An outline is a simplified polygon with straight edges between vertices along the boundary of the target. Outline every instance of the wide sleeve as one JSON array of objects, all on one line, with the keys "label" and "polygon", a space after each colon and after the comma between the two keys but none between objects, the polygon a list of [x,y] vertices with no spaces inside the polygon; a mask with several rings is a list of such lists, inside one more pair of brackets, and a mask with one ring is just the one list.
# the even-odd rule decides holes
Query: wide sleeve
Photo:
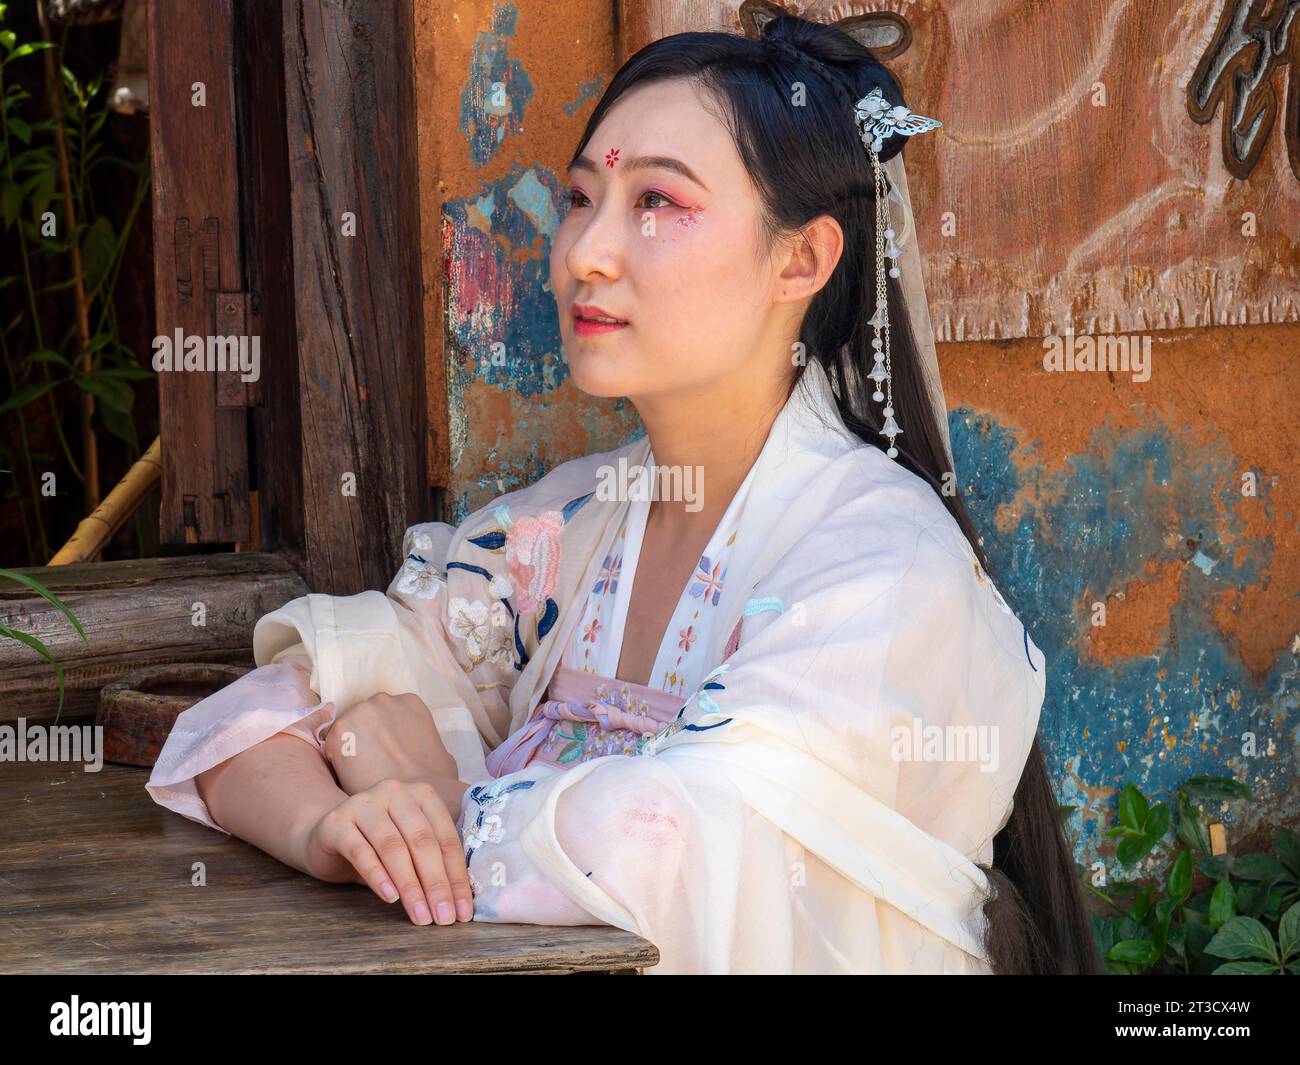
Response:
[{"label": "wide sleeve", "polygon": [[[155,801],[191,819],[220,830],[197,793],[196,776],[281,731],[298,736],[324,753],[324,740],[338,713],[377,693],[417,693],[426,704],[463,781],[486,777],[485,750],[500,740],[509,712],[507,698],[518,674],[504,656],[479,656],[470,662],[463,644],[452,639],[447,626],[447,552],[457,529],[442,522],[410,526],[403,539],[404,562],[385,592],[369,591],[354,596],[304,595],[261,617],[253,630],[255,669],[178,715],[145,787]],[[483,579],[473,572],[456,572],[467,587]]]},{"label": "wide sleeve", "polygon": [[295,735],[324,752],[323,740],[336,715],[336,706],[323,702],[309,684],[310,661],[298,644],[277,655],[274,661],[251,671],[180,714],[169,733],[145,787],[155,802],[192,820],[230,834],[214,821],[198,792],[195,780],[196,776],[279,732]]},{"label": "wide sleeve", "polygon": [[597,758],[565,771],[531,766],[465,792],[461,824],[476,890],[476,920],[612,924],[654,942],[662,961],[647,972],[988,973],[983,912],[993,837],[1003,825],[1036,728],[1042,696],[1042,657],[960,541],[941,528],[884,529],[879,548],[845,551],[855,532],[828,521],[819,545],[809,544],[756,587],[738,649],[686,702],[679,716],[641,756]]},{"label": "wide sleeve", "polygon": [[[506,737],[510,715],[509,697],[519,674],[510,655],[509,629],[488,616],[480,598],[491,575],[478,566],[448,563],[448,554],[457,530],[452,526],[435,522],[410,527],[404,538],[405,561],[385,592],[370,590],[350,596],[309,593],[260,618],[253,632],[254,657],[258,665],[299,644],[309,661],[309,685],[322,699],[344,709],[378,693],[418,695],[429,709],[444,745],[457,763],[459,780],[470,782],[487,777],[485,754]],[[485,617],[451,620],[448,608],[469,602],[466,597],[474,598]]]}]

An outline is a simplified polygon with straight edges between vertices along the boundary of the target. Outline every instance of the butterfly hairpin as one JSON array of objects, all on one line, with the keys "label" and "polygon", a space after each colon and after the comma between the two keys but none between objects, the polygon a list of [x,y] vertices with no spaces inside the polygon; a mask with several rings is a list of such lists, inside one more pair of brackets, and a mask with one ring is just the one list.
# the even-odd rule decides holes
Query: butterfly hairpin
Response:
[{"label": "butterfly hairpin", "polygon": [[875,87],[855,105],[855,115],[865,144],[871,139],[870,148],[879,153],[885,140],[897,134],[911,136],[936,129],[942,124],[939,120],[916,114],[903,105],[891,105],[883,95],[880,88]]}]

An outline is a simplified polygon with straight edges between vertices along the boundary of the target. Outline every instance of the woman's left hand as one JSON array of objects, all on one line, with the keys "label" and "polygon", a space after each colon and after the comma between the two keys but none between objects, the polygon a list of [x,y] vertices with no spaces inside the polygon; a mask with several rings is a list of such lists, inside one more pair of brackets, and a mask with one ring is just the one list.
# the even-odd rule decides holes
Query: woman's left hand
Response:
[{"label": "woman's left hand", "polygon": [[457,765],[441,740],[430,711],[420,698],[413,694],[392,695],[380,693],[355,704],[337,715],[324,740],[325,754],[343,790],[353,796],[386,779],[411,780],[418,779],[455,781],[458,774]]}]

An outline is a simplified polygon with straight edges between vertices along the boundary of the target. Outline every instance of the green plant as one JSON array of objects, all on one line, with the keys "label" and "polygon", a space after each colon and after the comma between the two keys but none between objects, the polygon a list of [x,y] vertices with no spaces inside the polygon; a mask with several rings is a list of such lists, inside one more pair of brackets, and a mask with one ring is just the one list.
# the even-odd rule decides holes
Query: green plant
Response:
[{"label": "green plant", "polygon": [[[0,219],[5,239],[16,245],[17,273],[0,275],[0,349],[8,395],[0,403],[0,417],[15,427],[2,436],[18,441],[15,449],[0,447],[0,465],[22,473],[16,484],[27,491],[35,527],[34,537],[19,489],[17,497],[29,559],[42,562],[52,555],[43,515],[37,469],[56,457],[33,449],[31,416],[39,404],[46,407],[67,468],[83,485],[94,471],[81,466],[63,431],[63,404],[55,401],[69,394],[87,397],[81,454],[94,460],[96,423],[126,444],[132,459],[141,453],[133,418],[134,382],[154,379],[120,337],[114,295],[129,232],[149,190],[149,167],[104,152],[104,128],[109,114],[103,77],[83,83],[61,63],[47,86],[52,102],[51,116],[32,122],[23,117],[32,94],[8,77],[12,66],[55,46],[45,42],[19,42],[13,30],[0,29]],[[118,165],[135,175],[135,193],[119,232],[94,199],[101,167]],[[60,336],[46,328],[46,320],[67,323]],[[60,181],[60,154],[66,156],[67,184]],[[6,7],[0,3],[0,26]]]},{"label": "green plant", "polygon": [[[1091,918],[1094,937],[1106,965],[1113,973],[1254,974],[1300,974],[1300,837],[1286,828],[1277,829],[1273,853],[1212,855],[1208,830],[1194,799],[1229,800],[1252,797],[1249,787],[1231,778],[1201,776],[1190,778],[1177,791],[1176,818],[1168,803],[1152,803],[1130,782],[1119,796],[1116,824],[1106,834],[1118,839],[1117,856],[1122,865],[1131,867],[1160,846],[1170,859],[1155,883],[1119,882],[1102,889],[1088,883],[1088,889],[1117,912]],[[1203,877],[1204,889],[1194,892],[1196,873]],[[1172,825],[1177,843],[1165,843]]]},{"label": "green plant", "polygon": [[[0,638],[9,638],[22,643],[34,649],[48,661],[55,673],[59,690],[59,702],[55,722],[61,714],[65,697],[65,680],[62,668],[41,640],[27,633],[0,624]],[[89,645],[89,640],[80,622],[70,610],[40,582],[24,574],[5,569],[0,569],[0,578],[7,578],[25,586],[40,595],[64,613],[85,642]]]}]

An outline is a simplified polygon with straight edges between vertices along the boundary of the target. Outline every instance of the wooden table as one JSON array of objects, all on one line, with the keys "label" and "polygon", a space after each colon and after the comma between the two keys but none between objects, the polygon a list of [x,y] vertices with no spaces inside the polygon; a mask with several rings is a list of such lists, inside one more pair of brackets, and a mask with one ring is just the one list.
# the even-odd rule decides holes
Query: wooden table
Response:
[{"label": "wooden table", "polygon": [[[387,906],[366,887],[318,882],[239,840],[195,823],[155,803],[143,788],[150,771],[105,763],[99,772],[85,772],[79,763],[0,763],[0,971],[10,973],[83,974],[302,973],[634,973],[659,961],[655,947],[639,937],[607,925],[556,927],[469,922],[446,927],[412,925],[398,902]],[[196,863],[203,863],[207,886],[194,886]]]}]

